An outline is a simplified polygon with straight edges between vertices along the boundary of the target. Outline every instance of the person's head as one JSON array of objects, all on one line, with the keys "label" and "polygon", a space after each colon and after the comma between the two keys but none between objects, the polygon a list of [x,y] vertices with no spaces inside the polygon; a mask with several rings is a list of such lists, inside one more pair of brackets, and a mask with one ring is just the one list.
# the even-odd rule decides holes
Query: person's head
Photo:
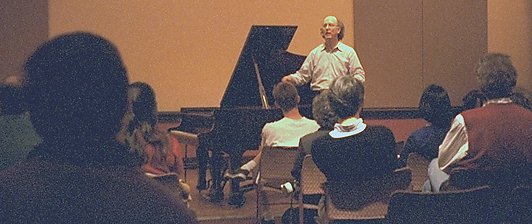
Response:
[{"label": "person's head", "polygon": [[451,116],[451,103],[448,94],[444,88],[440,86],[432,84],[425,88],[423,93],[420,98],[419,105],[419,112],[422,118],[436,126],[447,126],[450,124]]},{"label": "person's head", "polygon": [[467,110],[475,108],[480,107],[485,103],[486,99],[486,98],[482,92],[478,90],[472,90],[469,92],[463,97],[462,102],[462,108],[463,110]]},{"label": "person's head", "polygon": [[273,93],[273,97],[275,101],[275,103],[283,112],[287,112],[297,107],[299,103],[300,99],[297,89],[293,84],[280,82],[274,86]]},{"label": "person's head", "polygon": [[152,127],[154,127],[157,122],[157,104],[154,90],[152,88],[149,84],[142,82],[136,82],[129,85],[128,92],[131,102],[132,121],[130,122],[129,127],[130,130],[136,128],[143,123],[145,123]]},{"label": "person's head", "polygon": [[338,40],[342,40],[344,36],[345,30],[344,24],[338,19],[334,16],[328,16],[324,18],[322,26],[320,29],[320,32],[323,38],[326,39],[337,38]]},{"label": "person's head", "polygon": [[517,72],[511,61],[510,56],[499,53],[490,53],[480,58],[479,64],[476,67],[476,74],[480,89],[488,99],[493,99],[506,97],[510,97],[513,89],[516,85],[517,79]]},{"label": "person's head", "polygon": [[126,70],[116,47],[110,42],[102,37],[89,33],[77,32],[58,36],[42,44],[27,60],[24,66],[26,77],[25,88],[33,125],[45,143],[58,145],[75,144],[82,146],[112,140],[121,127],[121,121],[126,112],[128,106],[127,93],[128,79]]},{"label": "person's head", "polygon": [[354,116],[358,114],[362,108],[364,101],[365,93],[363,84],[358,80],[352,76],[344,75],[345,76],[340,76],[334,79],[331,84],[329,90],[329,99],[331,106],[340,119],[343,119]]},{"label": "person's head", "polygon": [[20,86],[4,85],[0,85],[0,115],[19,115],[24,114],[27,110],[26,104],[23,98],[22,90]]},{"label": "person's head", "polygon": [[532,93],[529,91],[525,89],[516,89],[510,98],[514,103],[519,105],[529,110],[532,110]]},{"label": "person's head", "polygon": [[324,90],[312,100],[312,113],[314,118],[316,122],[320,125],[321,129],[330,130],[334,129],[334,124],[338,122],[339,119],[330,104],[328,96],[328,90]]}]

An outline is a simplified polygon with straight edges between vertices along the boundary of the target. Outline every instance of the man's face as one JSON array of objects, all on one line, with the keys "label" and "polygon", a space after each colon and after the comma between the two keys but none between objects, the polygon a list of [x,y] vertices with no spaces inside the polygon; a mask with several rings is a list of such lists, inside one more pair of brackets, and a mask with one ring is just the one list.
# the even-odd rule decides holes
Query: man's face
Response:
[{"label": "man's face", "polygon": [[340,31],[340,27],[338,26],[338,22],[336,17],[332,16],[329,16],[324,19],[323,24],[321,29],[321,33],[323,38],[326,39],[338,38],[338,35]]}]

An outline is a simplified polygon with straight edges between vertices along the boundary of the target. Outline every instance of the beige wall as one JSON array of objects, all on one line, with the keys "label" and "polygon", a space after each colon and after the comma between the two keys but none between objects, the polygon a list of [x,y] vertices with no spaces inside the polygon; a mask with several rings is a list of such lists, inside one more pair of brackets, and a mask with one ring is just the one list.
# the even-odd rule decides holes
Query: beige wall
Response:
[{"label": "beige wall", "polygon": [[464,95],[476,86],[475,79],[472,72],[474,65],[480,56],[487,52],[487,19],[486,0],[470,0],[452,1],[430,0],[354,0],[355,28],[355,38],[358,44],[358,53],[364,56],[364,65],[369,75],[366,84],[368,91],[366,103],[366,107],[417,107],[421,95],[425,87],[431,84],[437,84],[443,86],[448,92],[454,106],[459,106]]},{"label": "beige wall", "polygon": [[122,54],[132,81],[146,81],[156,89],[160,110],[165,111],[178,111],[180,107],[211,106],[219,106],[220,102],[244,43],[251,25],[298,25],[299,27],[289,48],[291,52],[305,55],[321,41],[319,30],[323,17],[334,14],[344,20],[347,26],[346,43],[353,46],[353,21],[351,0],[339,0],[327,3],[320,0],[275,0],[271,1],[251,0],[230,0],[224,1],[202,0],[167,0],[155,1],[133,0],[94,0],[90,1],[82,0],[63,1],[59,0],[50,0],[50,34],[54,35],[75,30],[85,30],[98,33],[115,42]]},{"label": "beige wall", "polygon": [[490,15],[488,19],[488,50],[491,52],[500,52],[508,54],[512,56],[513,63],[518,71],[518,86],[532,91],[532,0],[512,0],[511,5],[509,0],[488,0],[488,14]]},{"label": "beige wall", "polygon": [[0,4],[0,80],[11,75],[22,75],[22,65],[26,58],[37,46],[48,38],[48,5],[47,1],[37,0],[20,1],[16,0],[3,0]]},{"label": "beige wall", "polygon": [[[454,47],[453,52],[445,52],[448,48],[438,48],[446,41],[460,42],[460,36],[444,36],[434,35],[421,41],[409,39],[419,37],[428,30],[440,33],[457,30],[462,33],[465,26],[456,26],[463,20],[466,25],[476,22],[475,15],[468,15],[469,8],[452,6],[458,4],[478,4],[479,0],[454,0],[450,1],[430,0],[339,0],[325,3],[319,0],[266,1],[254,0],[229,0],[225,1],[201,0],[162,0],[156,1],[134,0],[71,0],[27,1],[5,0],[0,5],[0,78],[19,72],[24,59],[37,45],[48,37],[76,30],[85,30],[101,34],[116,43],[120,50],[130,73],[131,81],[146,81],[156,88],[161,111],[176,111],[183,107],[215,107],[219,104],[251,25],[299,25],[298,30],[289,48],[290,52],[305,55],[316,45],[321,42],[318,29],[324,16],[334,14],[343,19],[347,27],[345,42],[349,45],[354,45],[368,73],[367,107],[415,107],[424,86],[432,82],[443,84],[452,94],[455,106],[463,92],[473,84],[469,76],[465,82],[461,79],[448,78],[443,74],[454,73],[452,69],[440,69],[447,63],[457,61],[463,76],[469,75],[477,59],[476,55],[465,56],[459,53],[462,48],[474,48],[486,44],[486,39],[471,45]],[[512,5],[505,0],[487,0],[488,27],[487,32],[488,51],[500,51],[511,55],[520,75],[518,85],[532,91],[532,13],[532,0],[512,0]],[[419,52],[420,47],[430,45],[437,47]],[[453,61],[445,58],[442,53],[452,55]],[[356,4],[364,4],[371,8],[367,10]],[[435,16],[429,19],[427,14],[431,10]],[[466,14],[457,18],[456,13]],[[378,41],[368,42],[371,38]]]}]

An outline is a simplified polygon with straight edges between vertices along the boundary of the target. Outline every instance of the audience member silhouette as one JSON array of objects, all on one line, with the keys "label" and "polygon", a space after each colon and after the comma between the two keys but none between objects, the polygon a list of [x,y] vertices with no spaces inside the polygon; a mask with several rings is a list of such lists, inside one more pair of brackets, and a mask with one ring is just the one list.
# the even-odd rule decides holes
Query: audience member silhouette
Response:
[{"label": "audience member silhouette", "polygon": [[417,153],[421,155],[425,158],[430,161],[438,156],[438,149],[444,138],[449,128],[452,117],[451,104],[449,97],[446,91],[443,87],[434,84],[428,86],[424,91],[420,99],[419,106],[419,112],[422,118],[428,122],[428,125],[412,133],[408,138],[400,154],[400,158],[399,160],[400,166],[405,166],[409,153]]},{"label": "audience member silhouette", "polygon": [[[283,83],[281,82],[276,85],[273,90],[273,96],[275,101],[275,105],[281,109],[284,117],[277,121],[265,124],[262,130],[262,139],[258,154],[254,158],[254,159],[243,165],[241,167],[234,175],[235,178],[245,179],[258,165],[265,146],[276,147],[297,147],[299,144],[299,139],[307,134],[314,132],[319,129],[319,125],[313,120],[307,118],[301,115],[298,107],[300,100],[298,92],[295,86],[289,83]],[[269,222],[273,221],[273,216],[268,205],[265,205],[261,214],[260,215],[264,222]],[[261,189],[261,185],[255,190],[259,191],[260,199],[266,202],[268,199],[265,193],[260,193]]]},{"label": "audience member silhouette", "polygon": [[529,91],[525,89],[516,89],[513,93],[510,98],[512,101],[513,102],[529,110],[532,110],[532,93]]},{"label": "audience member silhouette", "polygon": [[525,182],[530,183],[531,177],[532,152],[530,145],[532,141],[532,112],[512,102],[510,97],[517,81],[517,72],[511,61],[510,56],[498,53],[491,53],[482,57],[476,68],[476,73],[479,86],[487,99],[486,103],[481,107],[465,111],[456,116],[453,121],[451,127],[439,149],[439,156],[429,164],[429,176],[431,191],[439,191],[443,183],[442,189],[463,188],[468,188],[485,185],[501,187],[510,187]]},{"label": "audience member silhouette", "polygon": [[392,173],[397,166],[397,158],[395,150],[395,139],[391,130],[383,126],[369,126],[364,123],[360,115],[364,101],[364,87],[362,83],[354,78],[349,76],[343,76],[334,80],[330,86],[329,99],[332,107],[339,118],[332,131],[325,135],[313,141],[312,146],[312,154],[313,160],[329,181],[351,182],[356,183],[360,181],[381,176]]},{"label": "audience member silhouette", "polygon": [[[355,186],[363,181],[376,178],[380,178],[393,173],[398,164],[395,149],[395,138],[391,130],[383,126],[370,126],[366,125],[360,115],[364,103],[365,93],[363,83],[351,76],[342,76],[333,80],[330,87],[329,98],[331,106],[340,119],[335,125],[333,130],[313,141],[311,147],[312,157],[316,165],[326,177],[328,182],[339,182],[347,184],[347,186]],[[324,212],[324,196],[319,201],[318,217],[322,222],[327,222]]]},{"label": "audience member silhouette", "polygon": [[22,95],[22,90],[20,86],[6,85],[2,85],[0,88],[0,144],[0,170],[2,170],[26,158],[26,157],[31,150],[41,142],[41,139],[35,131],[32,124],[25,104]]},{"label": "audience member silhouette", "polygon": [[26,75],[25,89],[32,123],[43,142],[28,156],[27,160],[0,172],[0,223],[196,223],[192,210],[186,208],[183,202],[175,199],[176,195],[160,184],[147,178],[138,168],[138,164],[128,149],[115,140],[128,107],[127,91],[128,79],[126,70],[116,47],[104,38],[90,33],[77,32],[58,36],[42,44],[27,60],[24,67]]},{"label": "audience member silhouette", "polygon": [[295,162],[291,173],[297,182],[300,178],[300,174],[304,157],[308,154],[311,154],[311,150],[312,142],[316,139],[322,136],[327,135],[330,131],[334,129],[334,125],[339,119],[330,105],[328,97],[328,90],[324,90],[318,95],[313,99],[312,106],[312,113],[315,120],[320,127],[317,131],[306,135],[302,137],[299,141],[299,154]]},{"label": "audience member silhouette", "polygon": [[472,90],[465,95],[462,100],[463,103],[462,108],[463,111],[480,107],[486,102],[486,98],[480,90],[475,90]]},{"label": "audience member silhouette", "polygon": [[183,154],[178,141],[167,133],[163,132],[158,129],[157,104],[154,90],[149,84],[142,82],[136,82],[129,85],[128,91],[128,95],[130,103],[130,110],[125,118],[124,130],[121,133],[120,140],[135,154],[139,156],[139,159],[143,161],[141,168],[148,176],[154,177],[172,173],[177,175],[176,180],[168,183],[172,190],[178,192],[187,204],[190,199],[190,187],[180,177],[184,176]]},{"label": "audience member silhouette", "polygon": [[176,173],[181,176],[184,175],[183,157],[181,148],[178,141],[167,133],[163,132],[158,129],[157,104],[154,91],[149,84],[141,82],[136,82],[129,85],[129,95],[131,102],[131,117],[129,122],[126,126],[126,132],[124,138],[126,144],[132,151],[140,156],[143,162],[142,169],[145,173],[155,174]]}]

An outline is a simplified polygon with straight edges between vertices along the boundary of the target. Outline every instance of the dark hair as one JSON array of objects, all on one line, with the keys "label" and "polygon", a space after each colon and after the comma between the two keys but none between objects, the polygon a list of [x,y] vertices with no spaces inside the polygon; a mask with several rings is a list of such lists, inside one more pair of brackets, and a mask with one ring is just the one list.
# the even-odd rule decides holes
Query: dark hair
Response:
[{"label": "dark hair", "polygon": [[315,97],[312,102],[312,113],[315,120],[320,126],[323,129],[327,130],[331,130],[334,128],[334,124],[338,122],[339,118],[334,111],[329,101],[328,94],[329,90],[323,90],[320,94]]},{"label": "dark hair", "polygon": [[157,104],[154,90],[152,88],[149,84],[142,82],[136,82],[129,85],[128,92],[131,99],[132,108],[132,112],[134,116],[129,126],[130,130],[134,129],[134,128],[139,126],[141,123],[146,122],[152,127],[156,125],[157,121]]},{"label": "dark hair", "polygon": [[490,53],[480,58],[480,60],[476,68],[476,74],[480,89],[488,99],[492,99],[508,97],[512,94],[512,90],[515,86],[517,81],[517,72],[511,61],[510,56],[499,53]]},{"label": "dark hair", "polygon": [[298,92],[295,86],[289,83],[285,83],[281,82],[277,84],[276,84],[273,90],[273,96],[276,104],[280,107],[282,111],[288,111],[298,106],[299,101],[298,103],[299,97]]},{"label": "dark hair", "polygon": [[23,99],[23,95],[22,88],[17,86],[5,85],[0,85],[0,115],[17,115],[24,114],[27,110],[27,105]]},{"label": "dark hair", "polygon": [[122,119],[127,109],[127,88],[128,82],[127,73],[117,49],[112,43],[102,37],[89,33],[77,32],[59,36],[48,41],[41,45],[27,60],[24,67],[27,76],[25,86],[32,122],[39,135],[43,138],[43,142],[52,142],[57,145],[63,144],[67,141],[79,144],[91,142],[99,142],[103,140],[112,140],[120,129]]},{"label": "dark hair", "polygon": [[331,106],[334,110],[337,115],[342,119],[355,115],[362,106],[364,101],[364,87],[362,83],[358,80],[352,76],[345,75],[337,77],[333,80],[330,86],[329,99]]},{"label": "dark hair", "polygon": [[510,98],[514,103],[519,105],[529,110],[532,110],[532,95],[528,90],[524,89],[519,89],[515,91],[514,92]]},{"label": "dark hair", "polygon": [[338,26],[340,29],[339,33],[338,34],[338,40],[342,40],[344,36],[345,32],[345,27],[342,21],[337,18],[337,22]]},{"label": "dark hair", "polygon": [[482,105],[486,100],[486,98],[482,92],[478,90],[472,90],[469,92],[463,97],[462,102],[462,110],[467,110],[475,108]]},{"label": "dark hair", "polygon": [[432,84],[425,88],[424,92],[421,96],[419,104],[419,110],[421,117],[436,126],[446,127],[450,125],[451,117],[451,103],[448,94],[444,88],[438,85]]},{"label": "dark hair", "polygon": [[166,155],[169,147],[165,133],[159,131],[156,126],[157,122],[157,105],[155,93],[153,89],[149,84],[142,82],[136,82],[129,85],[128,92],[131,102],[131,111],[133,116],[128,125],[127,126],[127,132],[125,138],[125,142],[132,152],[145,162],[147,162],[147,156],[145,150],[146,144],[150,144],[154,146],[155,150],[160,150],[162,155]]}]

